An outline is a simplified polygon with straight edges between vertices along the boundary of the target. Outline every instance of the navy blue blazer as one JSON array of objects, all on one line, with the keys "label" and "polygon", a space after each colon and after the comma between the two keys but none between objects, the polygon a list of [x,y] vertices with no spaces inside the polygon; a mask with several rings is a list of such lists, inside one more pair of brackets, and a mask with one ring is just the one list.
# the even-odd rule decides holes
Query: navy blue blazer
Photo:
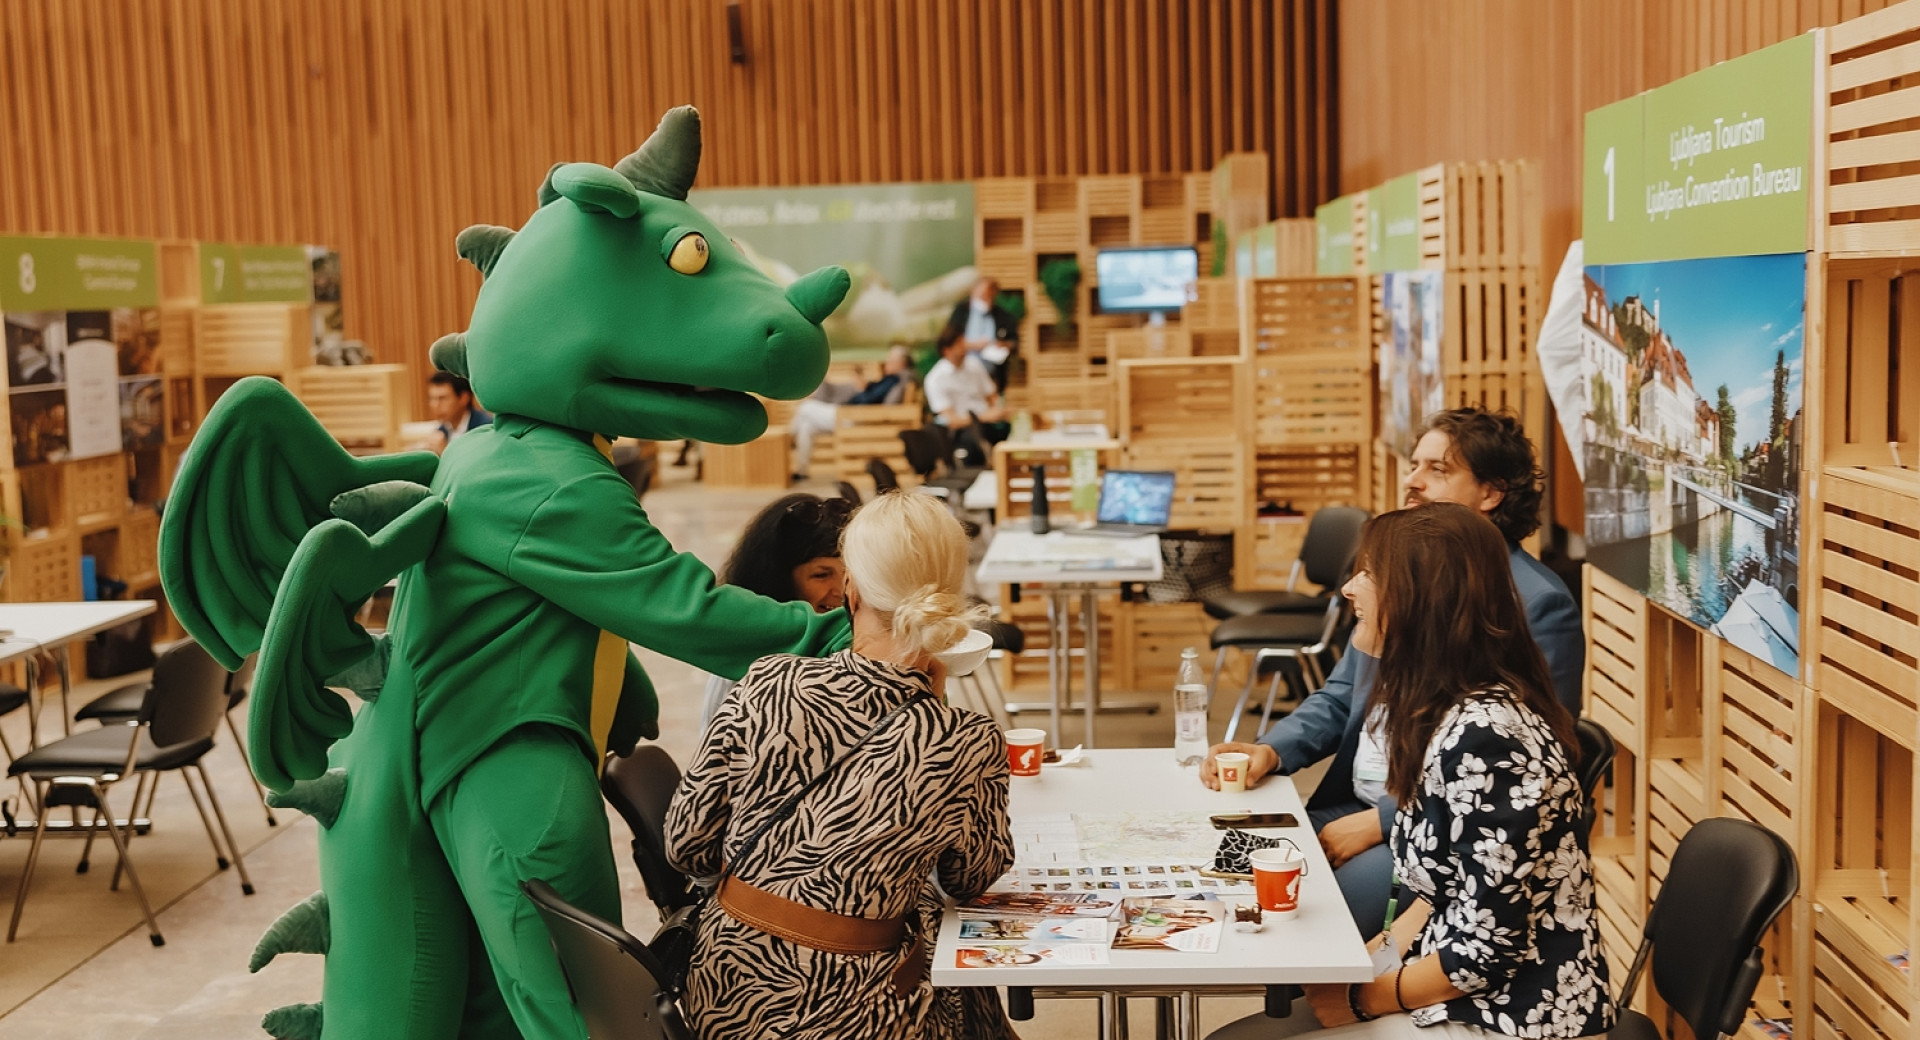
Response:
[{"label": "navy blue blazer", "polygon": [[[1364,706],[1371,695],[1376,659],[1349,646],[1322,688],[1306,698],[1293,712],[1276,722],[1259,741],[1275,749],[1280,759],[1279,773],[1290,774],[1332,755],[1334,761],[1306,804],[1309,810],[1345,806],[1352,813],[1368,808],[1354,793],[1352,767],[1366,710],[1355,710],[1356,705]],[[1585,648],[1580,605],[1557,575],[1515,544],[1509,553],[1513,579],[1524,604],[1529,630],[1547,661],[1557,697],[1576,718],[1581,712]],[[1381,814],[1381,834],[1390,834],[1398,805],[1388,796],[1374,806]]]}]

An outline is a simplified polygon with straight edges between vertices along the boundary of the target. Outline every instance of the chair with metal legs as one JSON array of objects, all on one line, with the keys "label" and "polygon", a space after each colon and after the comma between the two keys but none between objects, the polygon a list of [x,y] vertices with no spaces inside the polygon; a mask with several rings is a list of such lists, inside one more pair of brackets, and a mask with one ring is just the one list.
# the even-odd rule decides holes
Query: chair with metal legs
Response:
[{"label": "chair with metal legs", "polygon": [[[250,655],[235,672],[228,675],[225,682],[227,696],[226,725],[265,814],[269,826],[277,826],[277,819],[267,802],[265,790],[253,773],[244,735],[238,729],[232,713],[246,702],[258,656]],[[94,720],[106,725],[133,722],[152,681],[143,681],[123,685],[90,701],[74,714],[76,721]],[[151,803],[157,786],[144,776],[136,793],[136,816],[149,816]],[[146,809],[140,809],[138,803],[144,794]]]},{"label": "chair with metal legs", "polygon": [[1270,724],[1279,684],[1285,674],[1282,665],[1289,661],[1298,669],[1302,695],[1322,686],[1338,646],[1337,637],[1351,614],[1345,598],[1337,595],[1330,599],[1319,616],[1308,614],[1250,614],[1232,618],[1215,627],[1209,642],[1216,651],[1216,660],[1209,686],[1209,701],[1229,650],[1237,649],[1250,654],[1247,678],[1228,722],[1223,740],[1232,741],[1255,685],[1264,673],[1272,676],[1258,734],[1263,734]]},{"label": "chair with metal legs", "polygon": [[[85,808],[93,812],[87,850],[83,850],[82,870],[94,835],[105,829],[120,859],[110,888],[116,890],[122,869],[133,887],[148,924],[150,940],[156,947],[165,943],[128,853],[127,824],[115,819],[108,796],[113,787],[126,778],[180,770],[223,868],[227,865],[220,837],[240,876],[243,894],[254,894],[242,857],[202,764],[228,703],[225,670],[198,644],[187,640],[169,649],[155,665],[153,680],[133,724],[86,731],[32,750],[9,764],[8,775],[29,778],[37,788],[40,811],[14,905],[7,940],[15,938],[52,809],[63,807]],[[198,774],[200,790],[196,791],[187,770]]]}]

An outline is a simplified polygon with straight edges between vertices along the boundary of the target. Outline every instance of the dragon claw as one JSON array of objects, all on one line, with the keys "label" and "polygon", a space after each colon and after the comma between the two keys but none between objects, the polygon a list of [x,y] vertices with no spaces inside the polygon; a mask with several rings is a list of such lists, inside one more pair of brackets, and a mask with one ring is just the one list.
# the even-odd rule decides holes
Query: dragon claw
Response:
[{"label": "dragon claw", "polygon": [[309,1004],[297,1004],[278,1008],[268,1012],[261,1021],[262,1029],[277,1040],[320,1040],[322,1033],[322,1005],[318,1002]]},{"label": "dragon claw", "polygon": [[329,904],[325,891],[320,891],[288,910],[271,925],[256,945],[249,963],[249,971],[257,973],[280,953],[300,953],[327,954],[330,944]]},{"label": "dragon claw", "polygon": [[312,780],[295,781],[287,791],[268,791],[267,800],[270,807],[295,809],[314,817],[323,827],[331,828],[338,816],[346,794],[347,778],[345,769],[335,768]]}]

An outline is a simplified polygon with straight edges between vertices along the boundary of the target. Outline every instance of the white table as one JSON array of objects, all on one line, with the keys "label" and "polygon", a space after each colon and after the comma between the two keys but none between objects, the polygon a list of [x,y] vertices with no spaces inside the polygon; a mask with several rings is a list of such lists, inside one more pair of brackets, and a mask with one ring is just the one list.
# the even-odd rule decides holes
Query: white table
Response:
[{"label": "white table", "polygon": [[[59,671],[62,708],[63,732],[71,734],[72,710],[69,701],[71,689],[70,643],[154,613],[158,604],[151,600],[130,600],[122,601],[18,603],[0,604],[0,628],[12,633],[0,639],[0,664],[26,657],[29,692],[38,698],[38,677],[33,655],[42,650],[54,653]],[[30,702],[30,745],[38,747],[39,704]]]},{"label": "white table", "polygon": [[998,528],[975,574],[979,583],[1036,584],[1047,597],[1049,629],[1049,690],[1052,740],[1061,741],[1061,712],[1071,686],[1070,635],[1073,597],[1077,597],[1086,634],[1085,663],[1086,682],[1084,746],[1093,747],[1095,714],[1099,709],[1099,679],[1098,592],[1121,583],[1158,580],[1164,575],[1158,535],[1124,538],[1078,535],[1058,529],[1046,535],[1034,535],[1026,518],[1017,525]]},{"label": "white table", "polygon": [[[1294,813],[1302,826],[1290,829],[1261,829],[1258,834],[1291,837],[1310,862],[1300,890],[1300,909],[1285,919],[1270,915],[1262,933],[1241,933],[1228,924],[1219,953],[1204,954],[1151,950],[1111,950],[1109,965],[958,968],[954,956],[962,944],[957,913],[946,913],[933,957],[932,981],[935,986],[1001,986],[1104,991],[1142,995],[1181,994],[1175,1035],[1192,1036],[1195,1025],[1195,992],[1224,989],[1237,991],[1277,984],[1362,982],[1374,978],[1371,961],[1290,778],[1272,775],[1246,794],[1219,793],[1202,786],[1194,769],[1176,766],[1171,748],[1089,750],[1079,765],[1044,767],[1040,777],[1011,779],[1011,816],[1189,810],[1199,817],[1243,810]],[[1225,896],[1229,905],[1246,897]]]}]

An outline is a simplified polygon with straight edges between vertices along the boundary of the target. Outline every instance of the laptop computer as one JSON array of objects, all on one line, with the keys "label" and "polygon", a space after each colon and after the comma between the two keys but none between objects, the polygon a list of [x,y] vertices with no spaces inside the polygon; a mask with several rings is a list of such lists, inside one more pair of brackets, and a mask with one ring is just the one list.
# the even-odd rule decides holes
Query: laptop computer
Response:
[{"label": "laptop computer", "polygon": [[1175,486],[1175,474],[1170,471],[1135,471],[1110,469],[1104,473],[1096,521],[1094,525],[1070,533],[1118,537],[1133,537],[1162,533],[1168,529]]}]

